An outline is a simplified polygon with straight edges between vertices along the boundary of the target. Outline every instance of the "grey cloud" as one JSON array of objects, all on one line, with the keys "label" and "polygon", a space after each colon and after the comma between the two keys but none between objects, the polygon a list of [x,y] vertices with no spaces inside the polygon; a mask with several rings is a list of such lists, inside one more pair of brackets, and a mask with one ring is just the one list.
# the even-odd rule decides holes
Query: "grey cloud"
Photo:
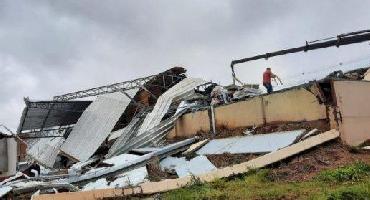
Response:
[{"label": "grey cloud", "polygon": [[[305,40],[312,40],[350,31],[366,29],[370,20],[368,9],[370,2],[360,0],[347,2],[334,0],[326,1],[276,1],[265,0],[257,1],[214,1],[210,0],[198,1],[172,1],[168,0],[152,1],[114,1],[84,0],[46,1],[5,0],[0,2],[0,72],[3,76],[0,80],[0,122],[16,128],[23,104],[22,99],[26,95],[34,99],[50,99],[53,95],[153,74],[175,65],[187,66],[190,76],[201,77],[228,85],[231,81],[229,65],[232,59],[251,56],[255,54],[303,44]],[[369,55],[369,44],[362,44],[340,48],[287,56],[243,64],[237,67],[237,72],[241,79],[247,82],[259,83],[261,74],[265,66],[269,65],[284,78],[287,84],[292,84],[306,79],[300,73],[315,70],[347,60],[355,59]]]}]

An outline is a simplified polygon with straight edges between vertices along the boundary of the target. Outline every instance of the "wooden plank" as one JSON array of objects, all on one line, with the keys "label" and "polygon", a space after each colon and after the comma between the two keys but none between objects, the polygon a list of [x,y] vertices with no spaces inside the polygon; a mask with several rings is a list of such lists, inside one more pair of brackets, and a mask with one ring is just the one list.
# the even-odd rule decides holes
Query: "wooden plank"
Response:
[{"label": "wooden plank", "polygon": [[[210,182],[215,180],[215,179],[227,177],[238,174],[245,173],[252,169],[260,168],[282,160],[302,152],[316,146],[339,137],[339,132],[334,129],[312,137],[300,142],[284,148],[249,161],[220,169],[198,176],[199,180],[205,182]],[[168,191],[180,188],[192,183],[192,177],[188,176],[183,178],[173,179],[168,179],[157,182],[149,182],[141,184],[137,187],[124,189],[104,189],[88,191],[67,193],[49,194],[40,195],[35,197],[35,200],[53,200],[76,199],[82,200],[83,199],[97,199],[105,197],[116,197],[135,194],[150,194]]]}]

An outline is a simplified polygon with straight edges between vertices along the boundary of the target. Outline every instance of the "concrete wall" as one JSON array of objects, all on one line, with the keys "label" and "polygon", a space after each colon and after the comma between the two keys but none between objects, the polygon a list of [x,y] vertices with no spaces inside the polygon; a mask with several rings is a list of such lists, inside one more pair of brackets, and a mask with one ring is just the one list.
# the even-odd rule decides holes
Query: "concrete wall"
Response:
[{"label": "concrete wall", "polygon": [[370,105],[369,107],[370,99],[370,82],[364,81],[336,81],[333,83],[336,99],[337,109],[340,120],[338,120],[339,124],[339,128],[341,135],[342,140],[351,145],[358,145],[362,143],[367,140],[370,140]]},{"label": "concrete wall", "polygon": [[0,176],[8,176],[12,175],[16,173],[17,155],[17,143],[14,138],[5,138],[0,140],[0,169],[1,173]]},{"label": "concrete wall", "polygon": [[8,170],[8,162],[7,145],[7,139],[5,138],[1,139],[0,140],[0,172],[7,172]]},{"label": "concrete wall", "polygon": [[262,98],[258,97],[250,100],[239,102],[224,106],[220,106],[215,108],[215,113],[216,127],[224,127],[230,129],[234,129],[234,128],[250,126],[259,125],[264,123],[264,116],[262,106]]},{"label": "concrete wall", "polygon": [[205,111],[201,111],[192,113],[189,113],[184,115],[178,119],[175,126],[170,132],[167,137],[170,139],[177,137],[186,137],[190,135],[194,135],[198,132],[202,131],[203,132],[209,132],[210,130],[210,121],[208,116],[208,112],[206,109]]},{"label": "concrete wall", "polygon": [[321,119],[326,119],[326,107],[324,104],[320,104],[316,96],[309,91],[303,88],[294,89],[279,93],[274,93],[270,95],[263,97],[267,123],[283,121],[309,121]]},{"label": "concrete wall", "polygon": [[[256,97],[243,101],[221,106],[215,108],[215,120],[217,128],[221,128],[233,129],[243,127],[259,126],[268,123],[290,121],[309,121],[323,119],[327,119],[326,108],[325,104],[320,104],[316,96],[311,92],[303,88],[297,88],[286,91],[274,93],[269,95]],[[181,117],[176,124],[175,128],[166,136],[171,139],[177,136],[188,137],[195,135],[197,132],[202,131],[208,132],[210,129],[210,119],[207,111],[201,111],[199,112],[189,113]]]}]

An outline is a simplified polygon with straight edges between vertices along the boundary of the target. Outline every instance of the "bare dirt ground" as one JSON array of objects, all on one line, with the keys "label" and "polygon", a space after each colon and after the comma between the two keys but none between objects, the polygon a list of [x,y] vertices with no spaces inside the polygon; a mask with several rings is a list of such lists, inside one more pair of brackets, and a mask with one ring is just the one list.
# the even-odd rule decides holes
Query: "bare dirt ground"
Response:
[{"label": "bare dirt ground", "polygon": [[351,149],[340,142],[340,140],[335,140],[316,147],[301,154],[294,156],[289,159],[273,165],[270,167],[271,171],[271,179],[278,181],[297,181],[310,180],[321,171],[328,169],[333,169],[359,161],[370,163],[370,152],[368,151]]},{"label": "bare dirt ground", "polygon": [[234,165],[234,164],[238,164],[244,162],[246,162],[255,158],[259,156],[260,155],[250,154],[237,154],[223,153],[225,154],[215,155],[207,155],[207,157],[213,165],[214,164],[217,168],[221,168]]},{"label": "bare dirt ground", "polygon": [[160,166],[158,158],[155,158],[149,162],[146,166],[146,168],[148,172],[148,177],[150,181],[155,182],[159,181],[163,179],[174,179],[179,177],[175,174],[172,174],[168,172],[163,171]]},{"label": "bare dirt ground", "polygon": [[[206,132],[198,132],[196,135],[203,139],[210,138],[225,138],[237,136],[246,136],[243,132],[247,130],[251,130],[251,134],[264,134],[283,131],[289,131],[301,129],[305,129],[309,131],[316,128],[321,132],[328,131],[330,129],[329,124],[326,120],[317,120],[313,121],[295,122],[290,123],[284,122],[276,122],[265,125],[259,126],[254,128],[250,127],[244,127],[232,129],[225,127],[217,127],[217,134],[213,137],[212,133]],[[172,141],[179,141],[187,138],[176,138]]]},{"label": "bare dirt ground", "polygon": [[258,127],[253,131],[253,134],[263,134],[275,132],[284,131],[289,131],[301,129],[305,129],[309,131],[316,128],[317,129],[322,132],[328,131],[330,129],[329,124],[326,120],[317,120],[313,121],[298,122],[290,123],[278,123],[278,122]]}]

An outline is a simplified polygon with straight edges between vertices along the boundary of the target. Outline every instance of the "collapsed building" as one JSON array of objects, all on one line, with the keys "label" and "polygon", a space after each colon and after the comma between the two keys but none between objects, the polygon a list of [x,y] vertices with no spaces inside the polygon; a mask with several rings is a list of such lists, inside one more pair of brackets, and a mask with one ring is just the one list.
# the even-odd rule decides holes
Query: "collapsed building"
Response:
[{"label": "collapsed building", "polygon": [[[33,101],[27,98],[17,134],[22,142],[18,142],[18,171],[7,175],[0,184],[0,196],[10,198],[57,199],[97,199],[130,195],[158,193],[182,187],[190,183],[194,177],[205,182],[246,172],[250,169],[265,167],[319,145],[339,138],[348,146],[364,146],[370,138],[370,108],[364,106],[370,99],[370,76],[368,68],[362,68],[346,72],[336,71],[321,80],[314,81],[268,94],[263,94],[256,85],[228,86],[223,87],[211,82],[196,78],[186,77],[185,68],[175,67],[157,75],[71,93],[54,97],[51,101]],[[231,158],[236,155],[246,155],[240,160],[220,163],[220,159]],[[93,100],[76,100],[92,96]]]}]

